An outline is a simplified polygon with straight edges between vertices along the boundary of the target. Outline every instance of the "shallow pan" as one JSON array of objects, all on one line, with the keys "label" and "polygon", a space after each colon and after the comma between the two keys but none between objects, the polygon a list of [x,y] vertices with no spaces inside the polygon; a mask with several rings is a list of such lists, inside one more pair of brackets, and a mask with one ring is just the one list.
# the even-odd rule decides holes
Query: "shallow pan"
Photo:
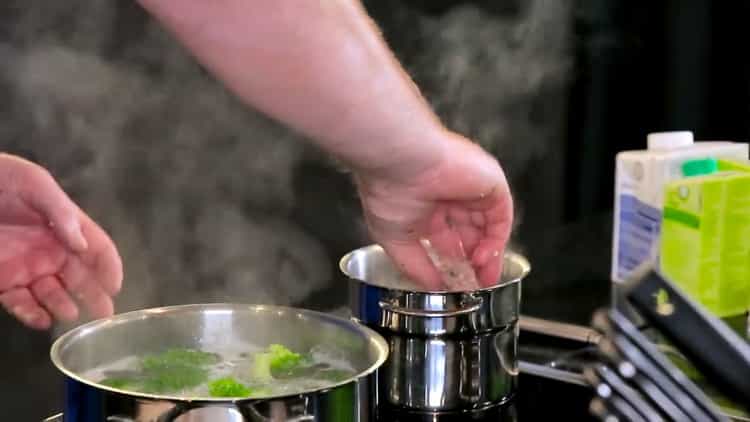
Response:
[{"label": "shallow pan", "polygon": [[[196,304],[142,310],[118,315],[83,325],[68,332],[56,340],[51,349],[51,358],[54,364],[65,376],[65,407],[61,418],[66,422],[95,422],[175,421],[179,422],[302,421],[371,421],[371,406],[366,395],[377,369],[387,358],[388,351],[386,341],[375,332],[353,321],[313,311],[275,306],[228,304]],[[291,391],[286,395],[245,398],[186,397],[181,395],[149,394],[110,387],[93,378],[92,371],[128,357],[146,355],[176,348],[196,349],[220,354],[245,344],[263,348],[271,344],[282,344],[293,350],[306,351],[318,345],[334,346],[356,371],[353,377],[310,391]]]}]

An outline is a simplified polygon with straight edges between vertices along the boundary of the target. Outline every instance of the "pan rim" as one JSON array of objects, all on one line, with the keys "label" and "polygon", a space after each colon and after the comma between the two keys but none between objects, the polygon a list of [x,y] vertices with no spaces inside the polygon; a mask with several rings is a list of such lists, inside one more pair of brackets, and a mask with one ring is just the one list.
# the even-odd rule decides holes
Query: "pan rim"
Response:
[{"label": "pan rim", "polygon": [[[50,349],[50,358],[54,366],[66,376],[78,382],[104,391],[141,399],[189,403],[231,403],[242,404],[246,403],[281,400],[313,394],[322,394],[368,377],[380,368],[388,358],[389,350],[386,340],[374,330],[355,320],[343,318],[329,313],[283,305],[249,304],[226,302],[209,302],[157,307],[125,312],[110,317],[94,320],[74,328],[64,333],[55,340]],[[306,390],[282,395],[261,396],[249,398],[189,397],[164,394],[152,394],[120,389],[93,382],[67,367],[62,361],[61,350],[76,337],[86,332],[106,325],[126,323],[130,320],[144,318],[155,314],[172,313],[192,309],[241,310],[260,312],[292,313],[302,317],[310,317],[330,323],[351,328],[362,333],[367,340],[377,350],[377,359],[365,369],[346,379],[322,388]]]}]

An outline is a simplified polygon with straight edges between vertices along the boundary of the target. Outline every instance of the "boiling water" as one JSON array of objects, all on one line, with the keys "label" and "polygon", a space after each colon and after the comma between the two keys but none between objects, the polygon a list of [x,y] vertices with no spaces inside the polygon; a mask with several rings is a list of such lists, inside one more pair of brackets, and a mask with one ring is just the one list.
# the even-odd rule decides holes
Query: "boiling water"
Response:
[{"label": "boiling water", "polygon": [[[305,366],[304,376],[296,376],[289,378],[273,378],[269,380],[260,380],[253,377],[252,370],[255,354],[265,350],[248,344],[219,351],[204,349],[200,351],[218,355],[218,361],[205,367],[208,371],[207,380],[196,387],[162,393],[166,395],[189,398],[210,398],[208,385],[211,381],[227,377],[231,377],[249,388],[252,392],[250,398],[300,394],[329,387],[356,375],[357,371],[342,351],[330,346],[319,345],[312,348],[307,355],[309,359]],[[129,356],[86,372],[83,377],[98,384],[108,378],[133,377],[140,373],[142,356]],[[335,380],[331,376],[332,372],[336,374]],[[131,391],[139,392],[137,387]]]}]

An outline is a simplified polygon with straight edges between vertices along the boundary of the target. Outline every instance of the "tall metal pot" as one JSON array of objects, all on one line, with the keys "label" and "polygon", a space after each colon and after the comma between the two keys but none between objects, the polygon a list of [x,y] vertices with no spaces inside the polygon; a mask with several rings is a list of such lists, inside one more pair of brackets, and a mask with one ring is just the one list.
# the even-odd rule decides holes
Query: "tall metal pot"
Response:
[{"label": "tall metal pot", "polygon": [[516,355],[521,294],[521,282],[531,269],[524,256],[510,252],[505,254],[501,280],[494,286],[474,291],[459,292],[443,291],[425,291],[401,276],[380,245],[371,245],[348,253],[340,260],[340,269],[350,280],[349,305],[353,318],[381,333],[387,340],[390,350],[388,360],[378,371],[376,395],[378,407],[383,411],[398,409],[420,412],[442,413],[486,411],[507,402],[516,391],[518,370]]}]

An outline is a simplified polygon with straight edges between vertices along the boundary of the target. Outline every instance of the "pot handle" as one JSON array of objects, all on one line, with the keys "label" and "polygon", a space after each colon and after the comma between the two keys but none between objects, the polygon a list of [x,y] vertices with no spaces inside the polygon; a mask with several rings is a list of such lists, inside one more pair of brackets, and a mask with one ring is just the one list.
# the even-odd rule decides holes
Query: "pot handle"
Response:
[{"label": "pot handle", "polygon": [[477,312],[481,308],[482,302],[482,298],[472,297],[472,300],[468,303],[459,308],[450,310],[427,310],[411,308],[408,308],[396,305],[391,302],[383,300],[379,301],[380,308],[384,311],[400,315],[420,317],[441,318],[445,318],[459,316]]}]

